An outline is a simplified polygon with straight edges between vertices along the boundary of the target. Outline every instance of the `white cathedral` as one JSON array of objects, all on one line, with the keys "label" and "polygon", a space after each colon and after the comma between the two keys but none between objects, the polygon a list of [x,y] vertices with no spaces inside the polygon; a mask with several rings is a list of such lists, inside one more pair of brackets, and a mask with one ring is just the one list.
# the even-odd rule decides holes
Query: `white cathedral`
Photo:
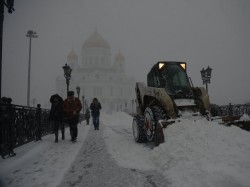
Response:
[{"label": "white cathedral", "polygon": [[[75,92],[75,96],[77,97],[76,87],[79,86],[80,90],[79,98],[84,104],[84,108],[88,108],[94,97],[98,98],[104,110],[119,111],[133,111],[135,96],[135,79],[126,77],[124,68],[125,62],[125,58],[120,51],[116,55],[112,60],[111,53],[111,49],[109,43],[103,39],[103,37],[95,30],[93,34],[83,43],[81,53],[81,62],[79,62],[77,54],[73,50],[68,54],[67,59],[67,63],[71,68],[72,70],[70,82],[69,89]],[[66,97],[66,79],[63,77],[58,77],[56,80],[56,92],[65,99]]]}]

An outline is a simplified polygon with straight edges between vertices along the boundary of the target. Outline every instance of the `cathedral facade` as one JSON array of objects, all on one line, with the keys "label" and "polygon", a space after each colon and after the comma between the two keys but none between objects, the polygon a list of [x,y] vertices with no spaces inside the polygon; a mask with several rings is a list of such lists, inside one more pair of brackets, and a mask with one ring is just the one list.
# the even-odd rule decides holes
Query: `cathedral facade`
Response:
[{"label": "cathedral facade", "polygon": [[[103,39],[103,37],[96,31],[83,43],[80,56],[82,57],[79,61],[78,55],[73,50],[68,54],[67,59],[67,64],[71,67],[72,71],[71,76],[69,90],[75,91],[75,97],[77,94],[76,87],[80,87],[80,91],[79,98],[84,104],[85,109],[89,106],[95,96],[100,101],[104,110],[113,111],[132,111],[134,103],[135,95],[135,80],[126,76],[124,67],[125,63],[125,58],[120,51],[115,55],[114,59],[112,59],[111,50],[109,43]],[[66,81],[64,77],[58,77],[56,81],[56,92],[66,99]]]}]

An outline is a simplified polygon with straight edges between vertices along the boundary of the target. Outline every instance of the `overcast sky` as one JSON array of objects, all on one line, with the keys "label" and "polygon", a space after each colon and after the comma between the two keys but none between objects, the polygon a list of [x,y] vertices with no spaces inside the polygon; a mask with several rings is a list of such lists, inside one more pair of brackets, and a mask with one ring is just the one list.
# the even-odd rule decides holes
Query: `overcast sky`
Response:
[{"label": "overcast sky", "polygon": [[184,61],[188,63],[188,73],[195,86],[202,86],[200,70],[209,66],[213,69],[211,83],[208,85],[211,103],[226,104],[230,102],[234,104],[250,102],[250,0],[154,0],[52,0],[16,0],[14,5],[15,11],[10,15],[5,8],[3,44],[2,81],[2,96],[12,97],[14,104],[27,105],[27,81],[29,40],[26,36],[27,31],[31,29],[37,31],[38,37],[32,40],[31,78],[31,99],[35,98],[43,105],[48,102],[50,95],[55,94],[55,78],[63,75],[62,67],[66,62],[67,56],[73,47],[81,62],[80,52],[83,43],[96,29],[111,46],[112,59],[120,49],[126,59],[125,67],[128,76],[132,76],[138,81],[146,82],[146,76],[152,65],[161,60]]}]

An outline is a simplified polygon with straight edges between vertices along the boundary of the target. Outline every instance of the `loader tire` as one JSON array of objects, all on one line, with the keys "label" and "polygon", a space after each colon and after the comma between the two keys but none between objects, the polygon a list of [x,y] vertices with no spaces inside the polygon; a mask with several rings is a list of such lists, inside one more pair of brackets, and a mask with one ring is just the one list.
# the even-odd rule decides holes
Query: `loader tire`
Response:
[{"label": "loader tire", "polygon": [[144,118],[142,117],[135,116],[133,120],[133,124],[132,125],[134,140],[139,143],[146,143],[147,141],[147,140],[144,127]]},{"label": "loader tire", "polygon": [[144,114],[145,122],[145,128],[146,136],[148,141],[153,141],[154,139],[155,134],[157,126],[158,120],[165,118],[166,115],[165,114],[161,107],[157,106],[146,107]]}]

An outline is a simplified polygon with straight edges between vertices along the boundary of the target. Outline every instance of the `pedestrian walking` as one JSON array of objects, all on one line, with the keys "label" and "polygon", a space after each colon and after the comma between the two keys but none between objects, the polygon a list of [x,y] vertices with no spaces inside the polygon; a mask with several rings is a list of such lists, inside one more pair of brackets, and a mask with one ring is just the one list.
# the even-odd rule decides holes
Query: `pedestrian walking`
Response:
[{"label": "pedestrian walking", "polygon": [[85,113],[86,125],[89,125],[90,113],[89,109],[87,108]]},{"label": "pedestrian walking", "polygon": [[75,97],[74,96],[74,92],[69,90],[67,99],[64,100],[63,105],[63,111],[65,112],[67,119],[68,124],[70,128],[71,141],[74,142],[76,142],[78,133],[78,130],[77,125],[79,121],[79,114],[82,108],[82,105],[79,99]]},{"label": "pedestrian walking", "polygon": [[41,121],[41,116],[42,112],[41,110],[41,106],[42,105],[38,104],[37,105],[35,116],[37,124],[36,129],[36,137],[35,141],[42,140],[41,138],[42,134]]},{"label": "pedestrian walking", "polygon": [[99,125],[100,109],[102,108],[100,103],[97,98],[94,98],[90,106],[92,118],[93,120],[94,129],[97,130],[99,130]]},{"label": "pedestrian walking", "polygon": [[58,141],[58,133],[60,127],[62,135],[62,140],[66,139],[65,138],[65,128],[63,122],[63,116],[64,118],[63,109],[63,99],[57,94],[55,94],[50,97],[51,107],[49,118],[50,122],[51,120],[53,124],[53,128],[55,135],[55,143],[59,142]]}]

